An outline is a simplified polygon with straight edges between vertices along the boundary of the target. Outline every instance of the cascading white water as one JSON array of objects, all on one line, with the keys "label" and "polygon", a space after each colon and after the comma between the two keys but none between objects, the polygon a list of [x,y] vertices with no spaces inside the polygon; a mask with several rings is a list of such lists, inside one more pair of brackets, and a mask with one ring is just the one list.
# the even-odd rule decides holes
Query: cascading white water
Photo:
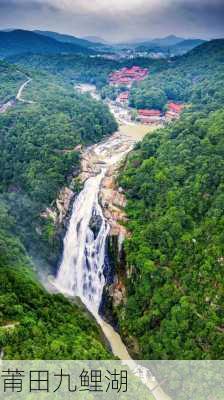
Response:
[{"label": "cascading white water", "polygon": [[[171,400],[163,392],[159,386],[155,391],[154,389],[157,384],[155,380],[144,381],[139,370],[143,370],[130,356],[119,334],[113,328],[101,318],[98,312],[102,297],[105,281],[104,272],[106,239],[109,232],[109,226],[103,214],[98,198],[101,183],[109,166],[120,160],[132,147],[133,143],[121,140],[119,136],[115,135],[107,141],[93,147],[94,154],[102,163],[100,173],[87,179],[83,189],[77,197],[73,205],[72,213],[66,235],[64,239],[64,249],[62,261],[54,284],[60,292],[70,296],[78,296],[94,316],[101,327],[110,344],[114,355],[125,361],[126,365],[147,385],[150,390],[153,388],[153,394],[156,400]],[[91,221],[97,221],[97,229],[93,229]]]},{"label": "cascading white water", "polygon": [[[115,135],[106,141],[94,146],[89,151],[93,152],[98,161],[102,163],[100,168],[101,172],[87,179],[83,189],[77,197],[74,203],[71,217],[64,241],[64,249],[62,261],[55,281],[54,283],[58,290],[69,296],[78,296],[91,312],[97,317],[100,304],[105,283],[104,271],[106,239],[109,231],[109,226],[103,214],[98,198],[101,183],[106,173],[108,167],[119,161],[131,148],[134,142],[125,140],[118,135]],[[97,229],[91,229],[91,220],[97,220]]]},{"label": "cascading white water", "polygon": [[[64,241],[64,249],[62,261],[56,278],[54,284],[60,292],[70,296],[78,296],[96,318],[111,346],[113,354],[125,362],[134,373],[142,379],[141,374],[135,372],[138,365],[130,356],[120,336],[113,328],[101,318],[98,312],[102,297],[103,289],[105,284],[104,271],[106,239],[110,228],[104,216],[98,199],[101,182],[110,166],[120,161],[133,147],[137,140],[135,140],[129,136],[122,135],[116,133],[105,142],[91,147],[95,158],[104,163],[101,166],[101,172],[87,179],[83,189],[75,200],[70,221]],[[152,392],[156,400],[171,400],[162,390],[155,380],[144,382]],[[100,222],[98,229],[94,233],[91,227],[91,220],[93,216],[93,219],[99,218]],[[124,238],[119,237],[119,246]]]},{"label": "cascading white water", "polygon": [[[105,220],[100,206],[98,200],[98,196],[100,184],[105,173],[105,168],[102,172],[95,177],[91,177],[86,181],[83,189],[75,200],[69,225],[64,241],[64,248],[63,259],[56,278],[55,284],[59,290],[68,295],[73,296],[79,296],[83,302],[92,313],[97,313],[100,305],[105,280],[103,272],[105,256],[105,245],[109,227]],[[100,221],[100,227],[96,233],[93,232],[90,226],[91,217]]]}]

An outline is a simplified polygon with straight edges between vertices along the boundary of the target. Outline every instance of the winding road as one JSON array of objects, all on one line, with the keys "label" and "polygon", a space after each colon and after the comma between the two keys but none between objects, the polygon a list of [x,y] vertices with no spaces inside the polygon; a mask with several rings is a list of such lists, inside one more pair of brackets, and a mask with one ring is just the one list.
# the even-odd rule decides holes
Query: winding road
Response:
[{"label": "winding road", "polygon": [[22,98],[23,91],[25,88],[32,80],[31,78],[27,77],[27,79],[19,88],[17,93],[15,97],[15,100],[10,100],[5,103],[4,104],[0,106],[0,114],[2,114],[6,112],[9,108],[13,107],[16,103],[16,101],[19,101],[25,103],[32,104],[35,102],[27,100],[26,100]]},{"label": "winding road", "polygon": [[24,82],[20,87],[18,91],[16,96],[16,100],[24,103],[32,104],[34,102],[32,101],[26,100],[22,98],[22,95],[23,91],[25,88],[32,80],[31,78],[27,77],[28,78],[27,81]]}]

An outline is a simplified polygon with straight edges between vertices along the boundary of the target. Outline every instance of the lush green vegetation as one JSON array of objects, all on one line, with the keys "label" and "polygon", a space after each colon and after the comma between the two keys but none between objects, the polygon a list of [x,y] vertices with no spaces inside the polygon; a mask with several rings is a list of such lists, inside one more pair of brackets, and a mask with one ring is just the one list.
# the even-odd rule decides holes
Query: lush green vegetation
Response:
[{"label": "lush green vegetation", "polygon": [[26,80],[25,74],[20,71],[14,66],[8,64],[2,61],[0,61],[0,75],[1,79],[0,94],[0,105],[6,102],[15,97],[20,85]]},{"label": "lush green vegetation", "polygon": [[56,40],[53,38],[36,33],[36,32],[18,29],[16,30],[6,32],[2,31],[0,33],[0,56],[5,57],[18,54],[30,53],[33,54],[37,53],[42,54],[59,54],[63,53],[74,54],[80,53],[87,54],[94,54],[93,50],[76,43],[67,43]]},{"label": "lush green vegetation", "polygon": [[220,39],[204,44],[193,50],[189,53],[179,58],[175,58],[171,60],[168,68],[158,73],[153,71],[147,79],[132,89],[130,99],[130,105],[139,108],[156,108],[163,109],[168,99],[171,100],[185,102],[194,104],[197,108],[207,106],[208,111],[216,109],[220,103],[224,103],[224,92],[220,83],[224,78],[224,40]]},{"label": "lush green vegetation", "polygon": [[[184,112],[180,120],[146,137],[129,158],[125,169],[120,178],[120,184],[125,188],[128,199],[127,211],[129,219],[128,227],[132,234],[125,246],[128,266],[132,272],[127,281],[127,303],[119,309],[118,316],[121,331],[124,338],[139,358],[154,359],[222,359],[224,355],[224,344],[223,340],[224,326],[223,288],[224,284],[224,210],[223,206],[224,172],[224,130],[223,87],[224,41],[214,41],[195,50],[188,55],[176,61],[175,74],[175,87],[182,87],[184,79],[195,79],[193,83],[181,91],[182,100],[191,100],[193,105]],[[167,72],[167,85],[173,73],[173,66]],[[139,347],[137,352],[136,341]]]},{"label": "lush green vegetation", "polygon": [[44,70],[51,74],[53,74],[63,78],[70,82],[76,82],[91,83],[96,85],[100,89],[106,86],[108,82],[108,74],[113,71],[121,68],[125,66],[140,65],[138,66],[150,68],[150,72],[159,71],[167,67],[167,60],[153,60],[141,58],[137,58],[132,60],[117,62],[119,61],[110,60],[99,57],[88,57],[84,55],[32,55],[28,54],[21,56],[14,56],[9,58],[10,61],[24,67]]},{"label": "lush green vegetation", "polygon": [[[55,200],[60,189],[71,182],[73,175],[77,173],[79,168],[79,152],[75,149],[78,144],[90,144],[113,132],[117,127],[116,122],[106,106],[102,103],[92,100],[89,95],[81,95],[75,92],[72,86],[57,78],[42,72],[32,73],[32,80],[24,90],[22,97],[26,102],[18,102],[9,110],[0,116],[0,146],[1,150],[0,165],[0,315],[0,326],[15,324],[14,327],[0,328],[0,348],[4,349],[5,357],[10,358],[34,359],[32,358],[83,359],[106,358],[111,357],[101,342],[100,334],[95,324],[83,309],[71,304],[61,296],[48,294],[38,282],[31,268],[31,262],[26,255],[27,249],[33,257],[34,262],[41,263],[46,271],[47,261],[55,267],[61,248],[57,228],[52,221],[41,218],[41,212]],[[3,67],[0,71],[1,77],[4,81],[5,91],[12,90],[11,77]],[[9,71],[18,71],[13,67],[9,67]]]},{"label": "lush green vegetation", "polygon": [[4,350],[4,358],[11,359],[109,359],[111,355],[102,344],[102,339],[98,328],[86,312],[68,301],[61,295],[51,295],[45,291],[37,281],[35,276],[31,269],[30,261],[26,255],[25,250],[19,239],[12,234],[16,222],[8,214],[9,210],[1,200],[0,205],[0,320],[0,348]]},{"label": "lush green vegetation", "polygon": [[[127,302],[116,310],[121,333],[136,357],[152,359],[223,358],[224,311],[223,307],[224,243],[223,229],[224,221],[223,195],[224,181],[224,133],[223,89],[224,41],[218,40],[199,47],[184,57],[173,59],[171,63],[139,60],[139,65],[151,67],[151,76],[132,89],[131,102],[137,107],[164,108],[168,99],[189,103],[180,120],[148,136],[136,148],[128,160],[119,183],[126,191],[128,200],[127,213],[129,217],[128,228],[132,234],[125,244],[128,266],[131,272],[126,279],[127,293]],[[53,222],[40,218],[41,211],[53,202],[62,186],[69,183],[79,166],[79,153],[75,149],[76,145],[93,143],[116,129],[116,123],[105,105],[92,100],[88,95],[80,95],[74,92],[70,82],[79,81],[93,83],[102,88],[105,95],[115,96],[106,86],[107,74],[112,70],[122,67],[122,63],[100,59],[65,55],[61,56],[28,55],[14,58],[32,77],[32,81],[25,89],[23,98],[32,102],[17,103],[16,107],[0,116],[1,141],[0,176],[0,325],[14,325],[6,329],[0,327],[0,347],[4,347],[6,358],[106,358],[110,355],[101,345],[99,331],[82,310],[58,295],[49,295],[37,282],[25,250],[55,265],[61,244]],[[12,91],[11,77],[2,94]],[[138,65],[138,59],[129,62]]]},{"label": "lush green vegetation", "polygon": [[45,70],[48,74],[56,75],[70,82],[79,82],[96,84],[99,88],[105,85],[107,81],[108,75],[111,71],[117,67],[117,62],[106,60],[99,58],[91,58],[86,56],[68,55],[41,55],[39,54],[35,55],[26,54],[28,55],[10,57],[10,61],[27,68],[32,68],[36,70]]},{"label": "lush green vegetation", "polygon": [[[1,143],[0,178],[1,182],[0,187],[1,193],[11,206],[11,212],[18,221],[18,230],[26,246],[30,247],[36,242],[38,246],[42,243],[51,247],[45,250],[53,257],[55,263],[57,254],[55,246],[59,245],[58,240],[54,239],[54,230],[51,221],[47,222],[39,217],[40,213],[57,197],[57,193],[67,182],[71,181],[72,175],[79,168],[79,153],[75,150],[76,144],[88,144],[99,140],[104,136],[116,130],[117,124],[106,106],[99,102],[94,101],[88,96],[80,95],[74,92],[73,88],[45,74],[38,73],[33,75],[33,79],[22,94],[24,99],[33,101],[33,104],[19,103],[10,112],[0,115]],[[39,241],[39,234],[42,230],[43,241]]]},{"label": "lush green vegetation", "polygon": [[[148,86],[148,80],[147,83],[142,84],[140,87],[137,86],[133,88],[131,92],[130,103],[131,106],[138,109],[158,109],[162,110],[165,108],[168,98],[164,90],[150,85],[150,89]],[[152,83],[154,78],[150,78],[152,79]]]}]

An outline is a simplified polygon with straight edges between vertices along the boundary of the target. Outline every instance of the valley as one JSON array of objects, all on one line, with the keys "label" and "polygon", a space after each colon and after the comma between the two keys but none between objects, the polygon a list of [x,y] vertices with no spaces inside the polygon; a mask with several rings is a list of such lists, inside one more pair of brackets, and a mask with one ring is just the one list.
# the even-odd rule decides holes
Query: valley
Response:
[{"label": "valley", "polygon": [[[20,54],[11,52],[7,63],[2,61],[0,72],[5,83],[1,89],[2,108],[0,114],[1,141],[0,254],[1,301],[0,328],[0,345],[5,358],[41,359],[106,359],[116,357],[130,359],[215,359],[223,357],[223,120],[223,39],[202,44],[183,56],[162,61],[153,59],[109,60],[98,58],[89,51],[79,55],[73,53],[61,54],[59,45],[57,53],[47,54],[48,47],[40,54]],[[149,69],[143,80],[128,82],[128,88],[110,82],[110,76],[117,77],[120,73],[133,74]],[[49,276],[54,288],[53,294],[44,289],[36,277],[40,275],[45,282]],[[172,114],[176,116],[160,124],[151,122]]]},{"label": "valley", "polygon": [[[119,126],[119,130],[107,139],[100,143],[92,146],[81,152],[81,170],[79,178],[84,187],[75,200],[67,231],[64,240],[64,251],[63,258],[53,285],[61,292],[70,297],[78,296],[96,319],[109,342],[114,355],[127,361],[130,357],[120,337],[113,327],[106,323],[99,314],[105,284],[104,271],[108,236],[116,236],[121,247],[126,235],[126,229],[121,225],[125,220],[124,208],[125,204],[125,197],[116,186],[116,181],[121,163],[137,142],[150,130],[144,125],[122,121]],[[90,93],[93,98],[100,100],[94,85],[79,84],[76,88],[82,93]],[[119,122],[120,117],[108,101],[108,104]],[[151,130],[156,129],[155,125]]]}]

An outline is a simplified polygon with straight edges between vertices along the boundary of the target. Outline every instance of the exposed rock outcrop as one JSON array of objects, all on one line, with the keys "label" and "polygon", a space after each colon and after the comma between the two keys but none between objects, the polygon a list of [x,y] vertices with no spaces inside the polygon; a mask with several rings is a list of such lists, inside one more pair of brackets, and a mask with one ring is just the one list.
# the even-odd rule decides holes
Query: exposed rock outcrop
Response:
[{"label": "exposed rock outcrop", "polygon": [[73,191],[67,187],[64,187],[60,192],[57,200],[56,201],[56,205],[58,213],[58,223],[61,224],[66,215],[67,214],[70,207],[71,202],[75,195]]},{"label": "exposed rock outcrop", "polygon": [[[127,218],[124,209],[126,204],[126,200],[123,189],[117,185],[116,179],[119,172],[120,166],[119,162],[115,162],[108,166],[101,184],[99,194],[99,199],[103,213],[109,224],[110,228],[107,242],[108,250],[108,269],[106,265],[105,272],[106,284],[104,290],[103,299],[100,312],[111,324],[116,325],[116,308],[120,306],[125,300],[126,295],[124,282],[126,275],[126,264],[123,246],[123,242],[128,233],[123,223]],[[95,176],[101,172],[103,166],[106,165],[104,160],[105,154],[105,148],[102,153],[95,151],[97,147],[93,146],[89,149],[82,153],[80,181],[84,182],[90,177]],[[93,216],[90,222],[90,226],[94,234],[98,232],[102,222],[100,219]],[[124,143],[124,154],[130,146],[130,143]],[[120,141],[117,145],[119,152]],[[111,157],[115,154],[109,154]]]},{"label": "exposed rock outcrop", "polygon": [[93,231],[94,237],[95,238],[96,238],[100,230],[102,224],[102,220],[101,216],[97,215],[93,215],[90,221],[90,222],[89,226],[92,231]]},{"label": "exposed rock outcrop", "polygon": [[51,208],[47,207],[43,213],[42,211],[41,217],[47,219],[51,219],[55,225],[59,225],[61,224],[68,213],[71,205],[71,203],[75,195],[75,194],[70,188],[66,187],[64,187],[59,193],[57,200],[56,198],[55,206]]},{"label": "exposed rock outcrop", "polygon": [[120,166],[116,165],[109,168],[102,182],[100,193],[100,200],[105,218],[107,219],[110,225],[110,236],[120,236],[125,237],[127,233],[123,225],[122,227],[122,222],[126,221],[126,215],[124,211],[124,208],[126,204],[126,199],[121,188],[117,187],[116,178]]}]

